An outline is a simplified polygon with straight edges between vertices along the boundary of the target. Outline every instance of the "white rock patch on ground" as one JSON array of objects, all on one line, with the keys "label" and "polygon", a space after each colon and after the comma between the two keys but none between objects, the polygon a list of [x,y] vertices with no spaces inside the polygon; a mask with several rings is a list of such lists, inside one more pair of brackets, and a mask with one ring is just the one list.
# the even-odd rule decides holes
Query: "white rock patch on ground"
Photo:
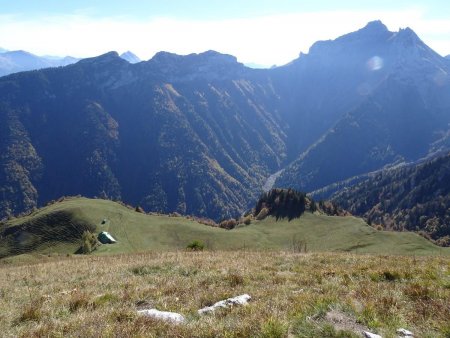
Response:
[{"label": "white rock patch on ground", "polygon": [[363,331],[364,337],[369,338],[382,338],[382,336],[366,331]]},{"label": "white rock patch on ground", "polygon": [[401,337],[414,337],[413,333],[410,331],[403,328],[401,328],[397,330],[397,334],[400,334]]},{"label": "white rock patch on ground", "polygon": [[172,312],[160,311],[156,309],[146,309],[142,310],[138,310],[138,314],[145,316],[151,317],[157,319],[174,323],[183,323],[185,320],[184,316],[178,313]]},{"label": "white rock patch on ground", "polygon": [[235,305],[247,305],[249,300],[251,299],[251,296],[247,294],[242,295],[217,302],[211,306],[205,307],[197,311],[200,315],[209,313],[214,311],[219,308],[226,308],[231,307]]}]

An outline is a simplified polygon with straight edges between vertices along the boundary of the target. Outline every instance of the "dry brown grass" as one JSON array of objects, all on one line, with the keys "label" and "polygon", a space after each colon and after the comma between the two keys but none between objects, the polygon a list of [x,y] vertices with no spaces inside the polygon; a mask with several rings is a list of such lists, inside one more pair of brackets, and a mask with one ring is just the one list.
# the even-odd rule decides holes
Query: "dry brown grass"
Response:
[{"label": "dry brown grass", "polygon": [[[110,256],[67,257],[30,265],[0,267],[0,336],[9,337],[278,337],[292,336],[307,337],[358,337],[351,327],[366,327],[387,337],[394,336],[397,328],[406,327],[420,337],[447,337],[450,333],[450,259],[437,257],[431,258],[394,257],[345,254],[301,254],[278,252],[188,252],[150,253]],[[217,312],[213,315],[198,317],[197,310],[220,300],[248,292],[253,298],[250,305]],[[184,325],[174,325],[138,316],[135,309],[149,307],[182,313],[188,320]],[[347,332],[333,323],[337,315],[350,323]]]}]

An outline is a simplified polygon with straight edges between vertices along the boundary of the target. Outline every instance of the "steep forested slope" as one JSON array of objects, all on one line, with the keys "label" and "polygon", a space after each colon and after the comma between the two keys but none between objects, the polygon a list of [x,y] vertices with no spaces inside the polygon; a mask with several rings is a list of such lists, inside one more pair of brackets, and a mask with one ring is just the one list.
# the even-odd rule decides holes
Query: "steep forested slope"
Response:
[{"label": "steep forested slope", "polygon": [[357,215],[362,215],[371,225],[382,225],[385,229],[420,231],[436,240],[442,245],[450,246],[450,153],[418,165],[413,165],[382,171],[355,186],[338,193],[332,199],[344,208]]}]

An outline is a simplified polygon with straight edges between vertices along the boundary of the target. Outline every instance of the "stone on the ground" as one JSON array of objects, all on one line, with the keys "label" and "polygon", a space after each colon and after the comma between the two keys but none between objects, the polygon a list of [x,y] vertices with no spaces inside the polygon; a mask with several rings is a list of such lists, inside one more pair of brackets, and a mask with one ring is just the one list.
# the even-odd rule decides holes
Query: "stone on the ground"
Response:
[{"label": "stone on the ground", "polygon": [[396,332],[402,336],[400,337],[414,337],[413,333],[410,331],[403,328],[401,328],[396,331]]},{"label": "stone on the ground", "polygon": [[364,337],[369,338],[381,338],[383,337],[377,334],[372,333],[367,331],[363,331],[363,333]]},{"label": "stone on the ground", "polygon": [[160,311],[156,309],[145,309],[143,310],[137,310],[138,314],[145,316],[150,317],[157,319],[174,323],[183,323],[185,320],[184,316],[178,313],[173,312],[161,311]]},{"label": "stone on the ground", "polygon": [[211,306],[205,307],[197,311],[200,315],[208,313],[213,312],[218,308],[226,308],[231,307],[235,305],[247,305],[249,300],[251,299],[251,296],[247,294],[242,295],[217,302]]}]

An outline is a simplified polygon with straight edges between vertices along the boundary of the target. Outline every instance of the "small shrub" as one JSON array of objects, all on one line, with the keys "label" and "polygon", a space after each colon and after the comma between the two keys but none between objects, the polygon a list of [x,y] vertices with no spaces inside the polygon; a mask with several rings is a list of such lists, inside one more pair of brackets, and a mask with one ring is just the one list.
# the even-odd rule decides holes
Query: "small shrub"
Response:
[{"label": "small shrub", "polygon": [[256,217],[257,220],[262,220],[266,218],[269,213],[269,210],[265,207],[261,209],[261,210]]},{"label": "small shrub", "polygon": [[378,231],[383,231],[384,229],[382,225],[378,224],[373,227]]},{"label": "small shrub", "polygon": [[388,271],[384,271],[382,274],[382,278],[387,281],[393,281],[400,280],[401,278],[401,274],[395,271],[394,272]]},{"label": "small shrub", "polygon": [[307,251],[307,245],[306,241],[302,240],[295,235],[294,235],[292,239],[291,248],[292,246],[292,251],[295,253],[299,253],[303,252],[306,253]]},{"label": "small shrub", "polygon": [[450,236],[448,235],[446,236],[445,236],[436,240],[436,245],[444,247],[450,247]]},{"label": "small shrub", "polygon": [[131,268],[131,272],[136,275],[143,276],[147,275],[152,274],[170,271],[172,268],[172,266],[158,265],[154,265],[148,266],[142,265],[144,266],[138,266]]},{"label": "small shrub", "polygon": [[234,219],[228,219],[230,220],[225,220],[221,222],[220,221],[219,227],[222,228],[230,230],[236,227],[237,223],[238,222]]},{"label": "small shrub", "polygon": [[82,254],[88,254],[95,250],[98,247],[99,243],[96,236],[92,232],[88,231],[84,231],[82,237],[82,242],[80,250]]},{"label": "small shrub", "polygon": [[187,245],[186,249],[187,249],[191,251],[203,251],[204,249],[204,245],[201,241],[197,240],[195,240],[193,241]]}]

